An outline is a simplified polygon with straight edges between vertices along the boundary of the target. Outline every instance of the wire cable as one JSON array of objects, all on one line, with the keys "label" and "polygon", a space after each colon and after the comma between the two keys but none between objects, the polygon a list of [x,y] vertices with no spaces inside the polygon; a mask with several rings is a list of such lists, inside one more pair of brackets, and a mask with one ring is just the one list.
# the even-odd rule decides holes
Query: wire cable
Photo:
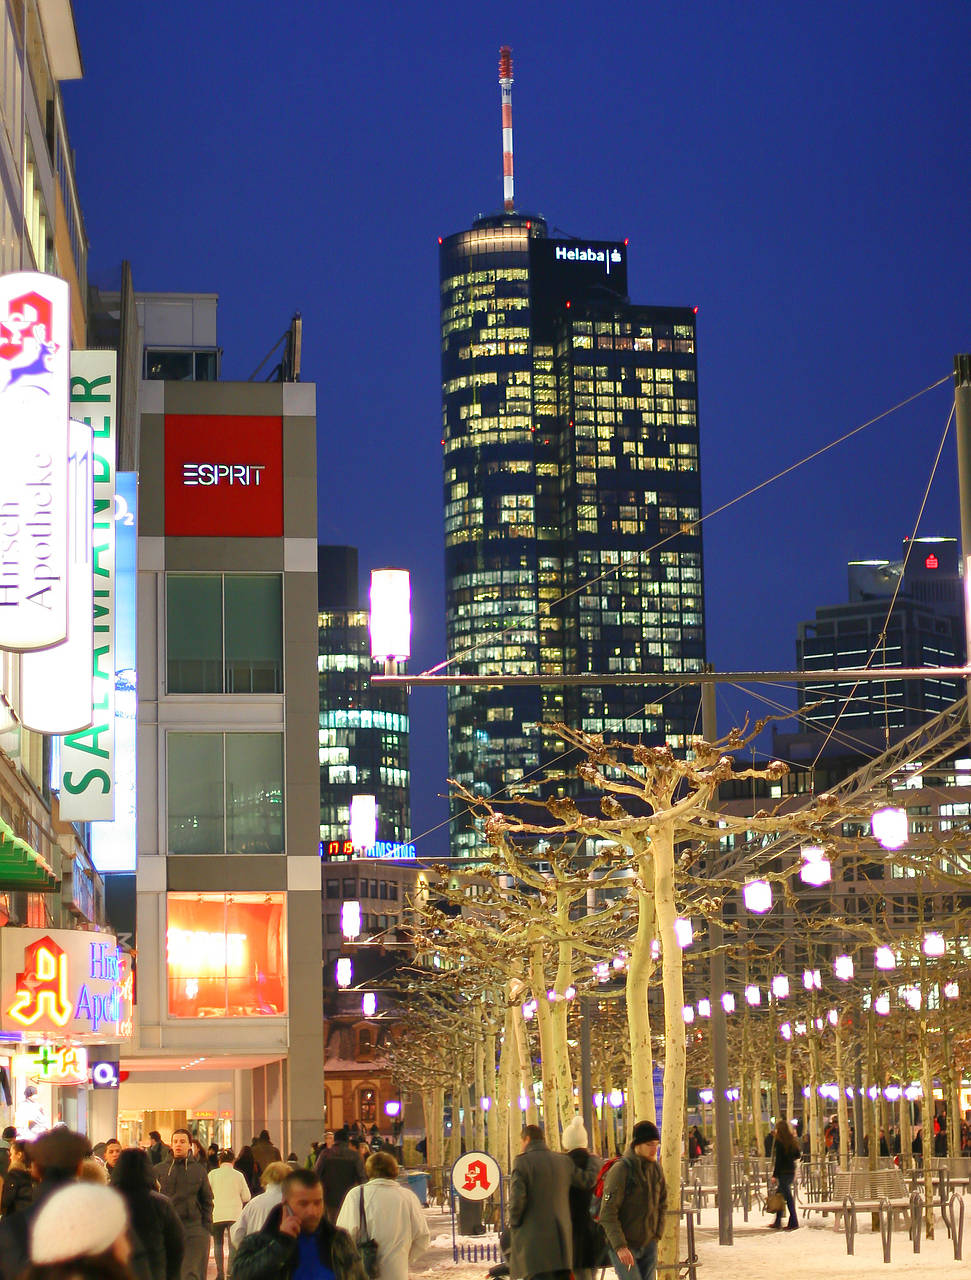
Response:
[{"label": "wire cable", "polygon": [[478,641],[420,674],[426,676],[435,674],[475,653],[477,649],[487,644],[492,644],[536,618],[547,616],[552,609],[616,573],[622,568],[636,563],[645,556],[689,532],[693,532],[706,522],[844,443],[869,427],[884,419],[950,380],[948,374],[902,400],[801,459],[755,485],[692,522],[685,525],[646,548],[621,554],[618,563],[551,602],[543,602],[535,613],[521,614],[518,621],[495,634]]}]

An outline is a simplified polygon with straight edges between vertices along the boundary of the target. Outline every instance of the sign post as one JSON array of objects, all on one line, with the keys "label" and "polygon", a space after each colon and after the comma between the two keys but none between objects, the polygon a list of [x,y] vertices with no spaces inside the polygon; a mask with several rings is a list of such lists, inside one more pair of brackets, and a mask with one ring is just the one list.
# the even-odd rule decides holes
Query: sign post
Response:
[{"label": "sign post", "polygon": [[451,1172],[451,1185],[452,1189],[451,1206],[453,1253],[453,1261],[463,1260],[476,1262],[489,1259],[496,1261],[496,1245],[457,1246],[456,1241],[456,1224],[455,1195],[462,1200],[479,1203],[499,1193],[500,1201],[500,1221],[504,1220],[504,1191],[502,1174],[498,1162],[486,1152],[472,1151],[464,1154],[453,1164]]}]

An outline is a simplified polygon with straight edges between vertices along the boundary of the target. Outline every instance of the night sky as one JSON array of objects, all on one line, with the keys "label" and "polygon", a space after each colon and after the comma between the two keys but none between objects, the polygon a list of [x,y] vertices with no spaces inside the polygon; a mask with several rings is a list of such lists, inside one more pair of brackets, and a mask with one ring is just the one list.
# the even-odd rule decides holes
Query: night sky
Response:
[{"label": "night sky", "polygon": [[[411,569],[415,612],[414,671],[444,658],[437,239],[502,206],[497,47],[513,46],[516,206],[545,214],[552,228],[587,238],[630,238],[630,294],[637,303],[697,305],[703,511],[708,511],[951,372],[953,353],[971,349],[969,166],[971,4],[960,3],[530,4],[258,4],[251,0],[133,6],[120,0],[74,0],[86,79],[63,87],[90,247],[90,280],[117,289],[122,258],[131,260],[136,289],[217,292],[224,378],[248,378],[299,310],[304,316],[303,379],[318,384],[320,540],[360,547],[362,572],[388,563]],[[954,396],[948,383],[704,526],[708,658],[722,669],[792,668],[797,622],[845,598],[847,559],[895,556],[913,525]],[[413,826],[417,836],[443,819],[446,769],[444,695],[412,693]],[[957,535],[956,466],[951,432],[920,532]],[[734,723],[755,700],[730,689],[719,694],[720,727]],[[419,842],[425,857],[447,851],[444,827]]]}]

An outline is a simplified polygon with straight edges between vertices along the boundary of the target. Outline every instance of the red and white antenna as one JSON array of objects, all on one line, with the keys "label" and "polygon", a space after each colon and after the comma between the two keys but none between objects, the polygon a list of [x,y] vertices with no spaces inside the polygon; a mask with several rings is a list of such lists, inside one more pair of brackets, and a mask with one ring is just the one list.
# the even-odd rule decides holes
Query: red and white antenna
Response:
[{"label": "red and white antenna", "polygon": [[512,123],[512,87],[513,81],[511,48],[503,45],[500,49],[499,64],[499,81],[501,89],[501,111],[503,162],[503,183],[504,205],[506,212],[514,212],[513,142]]}]

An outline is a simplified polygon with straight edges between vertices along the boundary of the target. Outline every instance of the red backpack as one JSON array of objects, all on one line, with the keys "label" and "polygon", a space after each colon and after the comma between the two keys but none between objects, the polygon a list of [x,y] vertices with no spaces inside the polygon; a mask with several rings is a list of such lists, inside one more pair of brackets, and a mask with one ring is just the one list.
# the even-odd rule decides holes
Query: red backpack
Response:
[{"label": "red backpack", "polygon": [[615,1156],[606,1160],[599,1171],[597,1179],[592,1195],[590,1205],[590,1211],[595,1221],[599,1222],[603,1195],[605,1178],[608,1172],[618,1161],[621,1157]]}]

